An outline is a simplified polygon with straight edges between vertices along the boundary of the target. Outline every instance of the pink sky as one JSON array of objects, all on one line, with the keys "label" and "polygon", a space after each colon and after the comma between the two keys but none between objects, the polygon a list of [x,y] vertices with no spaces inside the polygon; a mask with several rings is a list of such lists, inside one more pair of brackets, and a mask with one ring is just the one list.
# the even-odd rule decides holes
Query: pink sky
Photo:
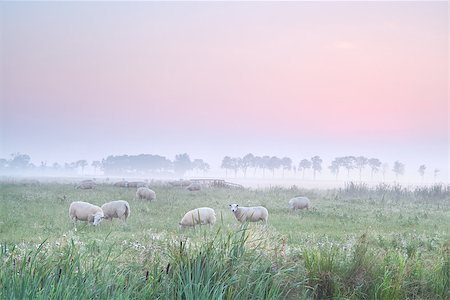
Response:
[{"label": "pink sky", "polygon": [[[144,152],[169,154],[190,151],[203,155],[216,154],[218,160],[229,151],[238,153],[286,151],[277,155],[308,155],[312,153],[333,156],[332,147],[338,152],[359,155],[368,150],[392,160],[403,158],[389,156],[393,142],[399,154],[408,152],[409,160],[419,163],[431,156],[430,164],[448,164],[448,2],[313,2],[155,3],[13,3],[1,3],[1,119],[2,158],[16,151],[33,154],[46,160],[61,159],[61,151],[72,157],[91,154],[93,159],[113,154]],[[268,141],[281,141],[280,147],[267,147]],[[142,136],[153,138],[153,143],[143,141]],[[68,144],[61,142],[63,136],[71,140]],[[194,135],[193,148],[189,135]],[[116,139],[126,141],[126,147]],[[241,147],[231,146],[237,142]]]}]

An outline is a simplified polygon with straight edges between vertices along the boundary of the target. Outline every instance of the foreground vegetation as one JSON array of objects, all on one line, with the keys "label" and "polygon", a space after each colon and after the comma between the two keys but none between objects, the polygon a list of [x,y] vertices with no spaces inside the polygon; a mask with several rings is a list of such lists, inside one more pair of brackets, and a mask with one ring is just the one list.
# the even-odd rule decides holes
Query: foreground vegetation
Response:
[{"label": "foreground vegetation", "polygon": [[[311,299],[342,298],[351,299],[450,299],[450,211],[449,188],[444,186],[411,190],[393,186],[381,186],[371,189],[363,185],[349,185],[343,189],[325,191],[275,188],[264,190],[205,189],[195,193],[163,186],[152,186],[157,194],[157,201],[150,203],[134,200],[134,189],[123,189],[101,184],[95,190],[75,190],[72,185],[52,183],[24,185],[5,183],[0,185],[0,299],[128,299],[133,298],[156,299]],[[81,223],[75,228],[68,218],[68,207],[71,201],[82,200],[100,205],[109,200],[125,199],[131,204],[131,216],[127,223],[116,220],[93,227]],[[209,206],[216,210],[219,222],[212,228],[197,227],[191,230],[178,230],[178,222],[186,211],[199,206]],[[268,226],[256,224],[239,226],[228,208],[229,203],[266,206],[270,213]],[[293,212],[287,209],[287,200],[296,195],[307,195],[313,202],[311,211]]]}]

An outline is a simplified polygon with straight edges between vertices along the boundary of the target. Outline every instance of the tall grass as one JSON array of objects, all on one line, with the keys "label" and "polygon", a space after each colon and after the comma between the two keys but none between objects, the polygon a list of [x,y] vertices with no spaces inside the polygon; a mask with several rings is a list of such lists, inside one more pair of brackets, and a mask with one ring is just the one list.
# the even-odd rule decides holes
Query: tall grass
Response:
[{"label": "tall grass", "polygon": [[[185,241],[168,244],[167,253],[153,255],[150,259],[151,263],[142,265],[130,263],[130,257],[127,252],[117,253],[115,244],[95,245],[99,242],[92,242],[83,250],[72,241],[60,249],[48,250],[43,242],[34,250],[22,255],[16,253],[14,247],[8,250],[8,245],[1,244],[0,281],[0,299],[128,299],[132,298],[153,299],[281,299],[286,293],[286,289],[282,284],[283,273],[288,271],[281,269],[273,270],[271,259],[259,251],[258,247],[248,247],[248,228],[244,227],[236,232],[223,232],[220,228],[211,239],[209,231],[204,237],[204,242],[191,244]],[[161,257],[165,257],[164,264]]]}]

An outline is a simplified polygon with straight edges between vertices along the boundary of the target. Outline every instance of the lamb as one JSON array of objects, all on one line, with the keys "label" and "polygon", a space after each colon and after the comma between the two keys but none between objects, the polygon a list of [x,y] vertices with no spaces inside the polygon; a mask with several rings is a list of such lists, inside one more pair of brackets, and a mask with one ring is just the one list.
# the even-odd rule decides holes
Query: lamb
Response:
[{"label": "lamb", "polygon": [[139,199],[144,199],[150,201],[155,200],[156,198],[156,193],[152,190],[146,187],[141,187],[137,189],[136,193],[136,197]]},{"label": "lamb", "polygon": [[305,207],[308,211],[310,205],[310,201],[307,197],[303,197],[297,196],[299,197],[295,197],[289,200],[289,207],[294,210],[299,209],[305,209]]},{"label": "lamb", "polygon": [[237,220],[242,223],[247,221],[249,222],[253,222],[264,221],[264,223],[267,223],[268,219],[268,210],[264,207],[260,206],[254,207],[242,207],[237,204],[231,204],[229,205],[231,210],[234,214]]},{"label": "lamb", "polygon": [[77,202],[72,202],[69,208],[69,215],[71,219],[75,222],[79,220],[82,221],[86,221],[93,224],[95,226],[99,224],[104,218],[104,214],[101,208],[95,205],[85,202],[79,201],[75,201]]},{"label": "lamb", "polygon": [[215,212],[212,208],[206,207],[201,207],[203,208],[199,208],[191,210],[186,213],[181,220],[179,224],[181,228],[194,226],[198,224],[202,225],[205,224],[214,225],[216,221],[216,217]]},{"label": "lamb", "polygon": [[123,200],[115,200],[117,201],[112,201],[104,204],[101,206],[101,210],[102,208],[104,214],[104,218],[107,219],[111,220],[114,218],[118,218],[122,220],[126,221],[127,219],[130,215],[130,207],[128,202]]},{"label": "lamb", "polygon": [[201,189],[201,185],[198,183],[191,183],[186,189],[189,191],[200,191]]}]

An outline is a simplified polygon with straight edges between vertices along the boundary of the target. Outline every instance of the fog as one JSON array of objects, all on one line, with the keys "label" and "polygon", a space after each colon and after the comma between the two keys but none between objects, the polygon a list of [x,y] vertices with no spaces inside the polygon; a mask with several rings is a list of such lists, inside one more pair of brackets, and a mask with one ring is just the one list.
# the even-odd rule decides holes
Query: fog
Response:
[{"label": "fog", "polygon": [[[204,177],[221,178],[254,186],[281,185],[333,185],[360,180],[358,168],[340,166],[338,177],[329,168],[335,158],[350,157],[378,158],[381,165],[372,177],[370,165],[364,164],[360,179],[367,183],[396,182],[407,184],[449,183],[448,53],[447,2],[392,3],[388,2],[284,3],[26,3],[2,2],[0,23],[0,159],[0,174],[4,176],[66,177],[136,177],[156,179]],[[250,164],[247,175],[239,165],[237,172],[222,167],[224,157],[242,158],[249,153],[261,157],[290,158],[297,170],[301,160],[318,156],[322,159],[321,170],[314,179],[310,167],[303,172],[275,165],[274,170]],[[110,156],[136,156],[142,154],[160,155],[171,163],[154,171],[150,165],[137,172],[135,165],[125,172],[107,172],[103,165],[92,166],[93,161],[103,162]],[[183,171],[173,169],[176,155],[187,153],[191,162],[198,158],[209,165],[208,171],[195,169],[192,165]],[[396,161],[404,164],[404,173],[397,176],[392,170]],[[12,162],[21,154],[30,156],[24,164]],[[85,168],[75,163],[86,159]],[[420,165],[425,165],[423,177],[419,172]],[[383,179],[382,166],[387,165]]]}]

